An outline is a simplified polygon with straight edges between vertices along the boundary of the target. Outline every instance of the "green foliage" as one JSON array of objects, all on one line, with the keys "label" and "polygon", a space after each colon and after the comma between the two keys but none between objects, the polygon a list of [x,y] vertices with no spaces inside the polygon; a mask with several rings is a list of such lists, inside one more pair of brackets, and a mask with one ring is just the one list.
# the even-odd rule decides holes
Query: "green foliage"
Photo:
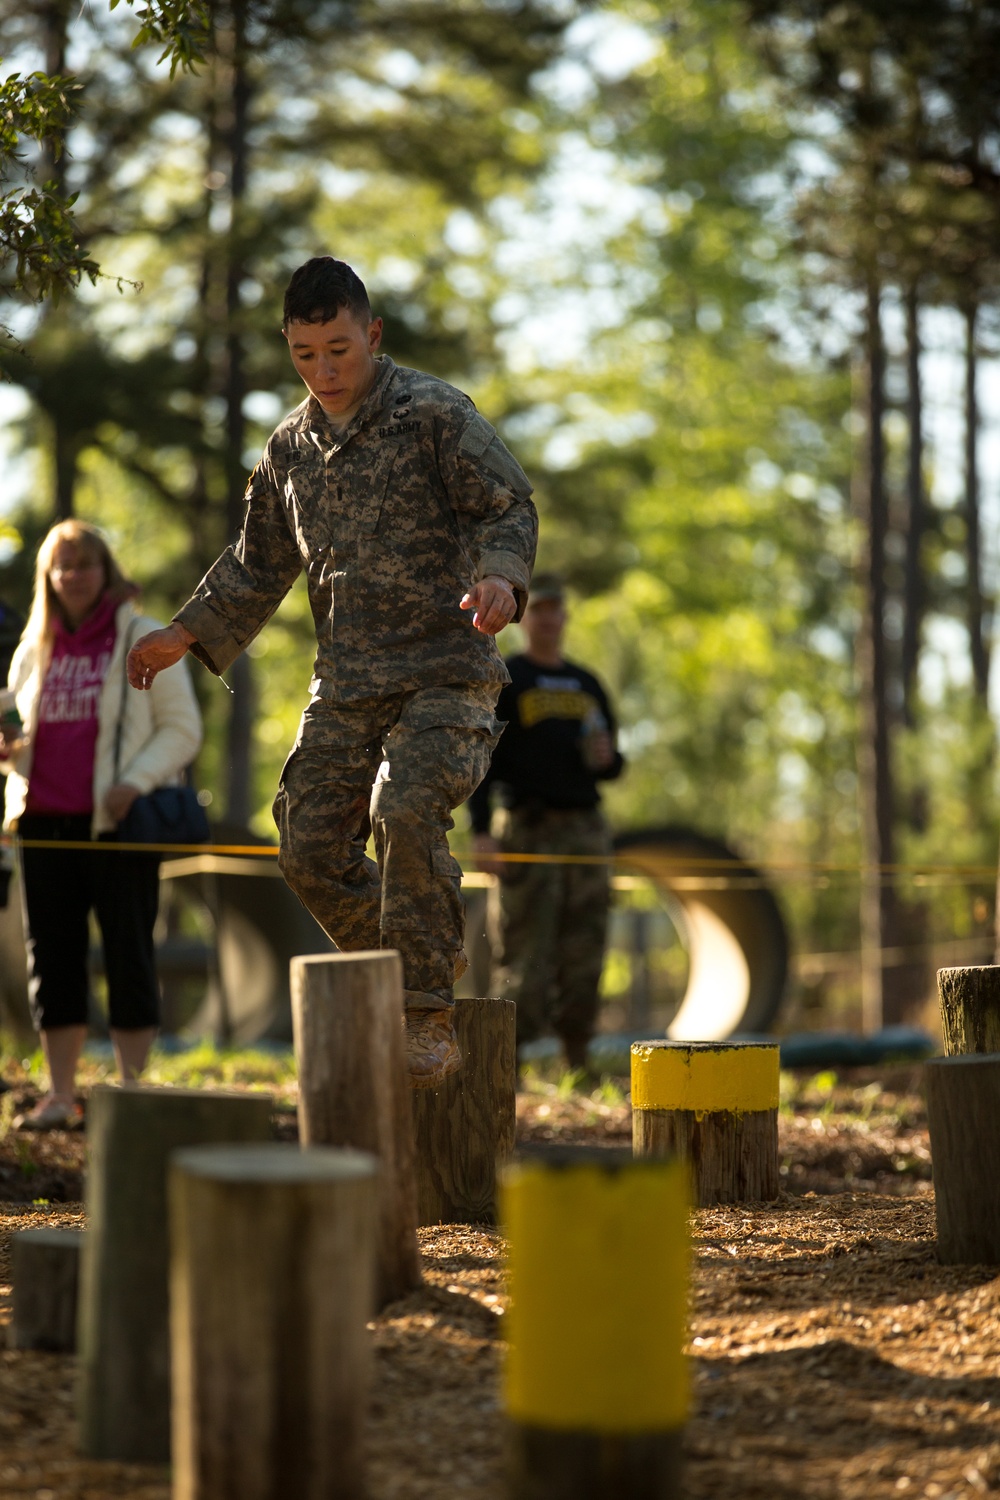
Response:
[{"label": "green foliage", "polygon": [[[140,26],[132,45],[139,47],[149,44],[161,45],[162,49],[157,61],[169,60],[171,78],[180,69],[190,69],[203,61],[211,33],[211,6],[208,0],[141,0],[137,7],[136,0],[126,0],[126,4],[135,9]],[[114,12],[121,0],[109,0],[109,9]]]},{"label": "green foliage", "polygon": [[[68,192],[56,178],[32,186],[20,145],[25,138],[46,147],[50,161],[58,161],[63,153],[65,135],[74,121],[81,85],[72,76],[48,75],[38,71],[25,75],[13,72],[0,85],[0,264],[12,289],[31,300],[58,299],[87,278],[93,284],[101,273],[98,263],[82,245],[76,209],[79,194]],[[139,27],[132,45],[139,47],[156,42],[162,49],[159,60],[169,60],[171,77],[203,60],[210,34],[210,8],[208,0],[125,0],[129,8],[137,8]],[[109,10],[114,11],[121,0],[109,0]]]},{"label": "green foliage", "polygon": [[6,263],[17,287],[34,300],[59,295],[86,276],[93,282],[98,272],[97,263],[78,245],[74,218],[75,194],[68,194],[52,179],[35,187],[17,179],[24,174],[24,161],[19,149],[24,138],[48,145],[57,158],[73,111],[73,97],[79,86],[70,77],[50,77],[38,72],[27,75],[12,73],[0,84],[0,264]]},{"label": "green foliage", "polygon": [[297,1081],[294,1058],[290,1051],[286,1053],[263,1052],[252,1049],[220,1049],[209,1043],[203,1043],[194,1048],[174,1055],[154,1050],[145,1077],[149,1083],[193,1088],[202,1087],[234,1087],[272,1093],[283,1100]]}]

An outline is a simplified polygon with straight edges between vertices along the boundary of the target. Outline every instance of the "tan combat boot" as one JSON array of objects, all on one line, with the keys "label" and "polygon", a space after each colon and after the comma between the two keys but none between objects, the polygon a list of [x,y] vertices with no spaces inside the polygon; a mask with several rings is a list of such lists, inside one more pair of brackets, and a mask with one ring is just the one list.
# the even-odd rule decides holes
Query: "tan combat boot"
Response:
[{"label": "tan combat boot", "polygon": [[407,1009],[405,1014],[406,1028],[406,1054],[411,1086],[415,1088],[434,1088],[462,1066],[462,1055],[459,1048],[454,1026],[453,1012],[450,1008],[430,1010]]}]

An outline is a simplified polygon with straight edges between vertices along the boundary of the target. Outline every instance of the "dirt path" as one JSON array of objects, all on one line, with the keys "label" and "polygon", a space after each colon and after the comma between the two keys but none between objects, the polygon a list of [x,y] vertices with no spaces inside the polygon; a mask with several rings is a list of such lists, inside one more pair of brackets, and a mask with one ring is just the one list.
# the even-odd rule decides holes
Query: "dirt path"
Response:
[{"label": "dirt path", "polygon": [[[776,1207],[703,1211],[694,1216],[691,1339],[695,1404],[687,1435],[690,1500],[842,1500],[913,1496],[950,1500],[1000,1493],[1000,1278],[994,1268],[941,1268],[933,1256],[933,1199],[927,1192],[912,1198],[859,1194],[789,1197]],[[370,1448],[372,1500],[443,1500],[476,1494],[482,1500],[503,1497],[500,1362],[505,1301],[499,1235],[456,1227],[421,1231],[427,1285],[374,1320],[375,1370]],[[73,1358],[5,1351],[0,1367],[0,1494],[46,1500],[169,1500],[165,1471],[78,1461],[72,1449]],[[8,1317],[6,1249],[11,1231],[36,1223],[80,1225],[80,1209],[68,1205],[36,1210],[0,1206],[0,1321]]]}]

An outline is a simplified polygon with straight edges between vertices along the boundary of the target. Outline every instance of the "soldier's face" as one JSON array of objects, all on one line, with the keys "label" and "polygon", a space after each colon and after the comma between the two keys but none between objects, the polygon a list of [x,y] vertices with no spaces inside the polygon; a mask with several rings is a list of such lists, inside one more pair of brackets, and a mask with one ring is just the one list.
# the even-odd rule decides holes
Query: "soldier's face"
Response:
[{"label": "soldier's face", "polygon": [[351,410],[365,397],[375,378],[375,355],[381,341],[383,321],[379,318],[370,323],[359,322],[347,308],[340,308],[335,319],[320,323],[290,322],[285,332],[293,364],[309,390],[326,412],[335,415]]}]

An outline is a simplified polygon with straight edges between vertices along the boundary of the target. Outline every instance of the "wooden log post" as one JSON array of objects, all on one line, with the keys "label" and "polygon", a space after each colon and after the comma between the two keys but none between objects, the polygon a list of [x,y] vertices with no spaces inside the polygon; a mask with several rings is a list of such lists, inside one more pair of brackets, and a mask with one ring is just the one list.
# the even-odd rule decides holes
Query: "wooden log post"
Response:
[{"label": "wooden log post", "polygon": [[392,950],[297,957],[290,963],[294,1044],[299,1080],[298,1130],[301,1144],[349,1147],[372,1154],[379,1162],[376,1301],[380,1308],[421,1284],[420,1259],[416,1236],[417,1213],[411,1092],[405,1058],[401,957]]},{"label": "wooden log post", "polygon": [[12,1314],[9,1341],[11,1348],[69,1352],[75,1351],[80,1254],[85,1233],[76,1230],[55,1228],[38,1228],[15,1233],[11,1238]]},{"label": "wooden log post", "polygon": [[943,968],[938,971],[938,983],[944,1050],[948,1056],[972,1053],[989,1054],[1000,1053],[1000,964]]},{"label": "wooden log post", "polygon": [[516,1007],[513,1001],[493,997],[455,998],[455,1024],[464,1063],[460,1071],[444,1081],[438,1089],[415,1091],[412,1099],[416,1142],[418,1224],[424,1225],[446,1223],[497,1223],[497,1173],[513,1154],[516,1123]]},{"label": "wooden log post", "polygon": [[1000,1174],[996,1165],[1000,1159],[1000,1053],[991,1055],[970,1054],[929,1060],[924,1066],[933,1169],[939,1259],[946,1263],[1000,1265]]},{"label": "wooden log post", "polygon": [[170,1377],[169,1372],[167,1163],[174,1149],[210,1142],[267,1141],[271,1134],[272,1099],[268,1095],[136,1086],[94,1088],[86,1110],[90,1161],[86,1182],[88,1229],[82,1257],[78,1341],[81,1374],[78,1391],[81,1449],[87,1457],[142,1462],[168,1462],[170,1454]]},{"label": "wooden log post", "polygon": [[677,1500],[681,1493],[681,1443],[689,1402],[688,1375],[683,1351],[688,1277],[688,1173],[680,1161],[634,1160],[627,1151],[572,1149],[535,1154],[503,1172],[502,1210],[508,1241],[511,1333],[506,1368],[505,1402],[509,1434],[508,1500]]},{"label": "wooden log post", "polygon": [[779,1190],[777,1119],[779,1096],[779,1049],[777,1044],[749,1042],[686,1042],[652,1041],[633,1044],[631,1051],[633,1150],[640,1157],[676,1154],[692,1164],[695,1204],[703,1207],[715,1204],[775,1200]]},{"label": "wooden log post", "polygon": [[373,1157],[355,1152],[273,1143],[257,1147],[200,1147],[175,1154],[171,1169],[171,1323],[173,1378],[173,1500],[358,1500],[365,1495],[363,1451],[370,1355],[366,1322],[373,1313],[378,1166]]}]

